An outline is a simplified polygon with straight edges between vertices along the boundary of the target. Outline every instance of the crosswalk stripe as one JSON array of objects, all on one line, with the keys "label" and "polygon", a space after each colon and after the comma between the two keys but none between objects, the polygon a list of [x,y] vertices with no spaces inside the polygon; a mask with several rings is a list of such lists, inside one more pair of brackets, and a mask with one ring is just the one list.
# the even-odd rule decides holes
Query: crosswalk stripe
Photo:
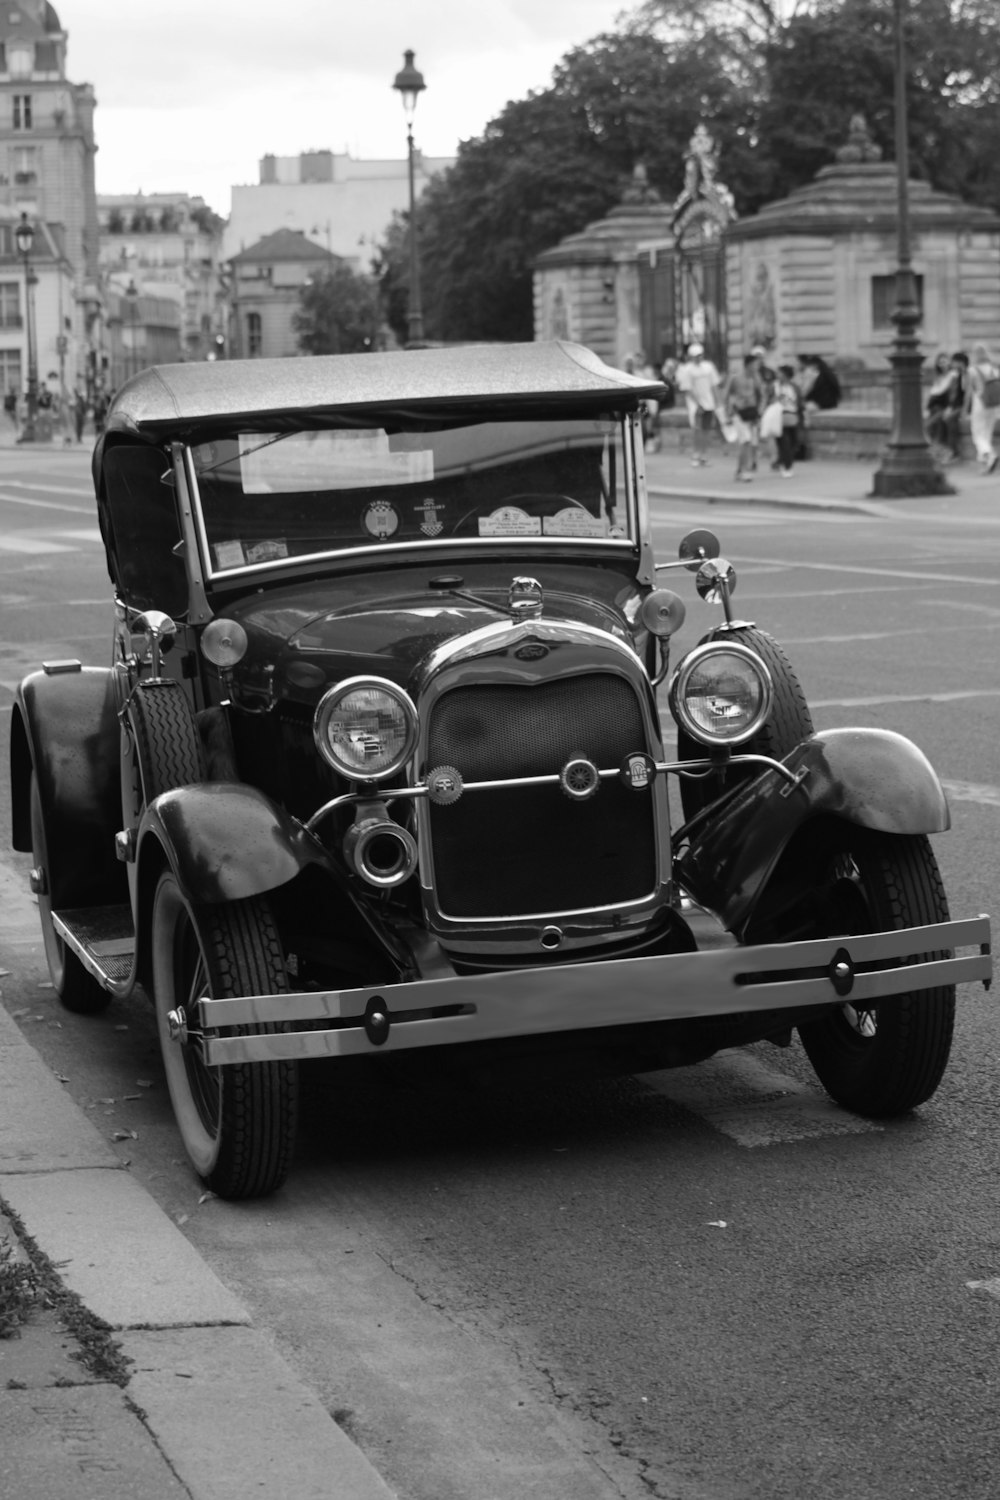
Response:
[{"label": "crosswalk stripe", "polygon": [[849,1114],[828,1100],[818,1087],[814,1089],[785,1074],[769,1068],[751,1055],[735,1051],[722,1053],[693,1067],[644,1075],[643,1085],[692,1113],[745,1149],[756,1149],[826,1137],[880,1132],[883,1128],[879,1123]]}]

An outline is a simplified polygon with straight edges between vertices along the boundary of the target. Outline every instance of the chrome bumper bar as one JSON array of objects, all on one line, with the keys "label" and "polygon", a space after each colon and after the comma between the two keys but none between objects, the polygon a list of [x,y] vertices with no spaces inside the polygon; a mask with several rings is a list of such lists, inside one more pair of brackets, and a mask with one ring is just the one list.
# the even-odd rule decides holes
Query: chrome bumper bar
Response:
[{"label": "chrome bumper bar", "polygon": [[[196,1014],[184,1018],[183,1038],[200,1046],[208,1065],[343,1056],[622,1025],[715,1016],[783,1008],[846,1003],[863,1008],[892,995],[975,980],[989,984],[992,974],[989,917],[983,916],[916,928],[782,944],[574,964],[426,980],[349,990],[199,1000]],[[219,1035],[220,1030],[275,1024],[309,1027],[261,1034]],[[979,951],[938,959],[914,956],[963,948]]]}]

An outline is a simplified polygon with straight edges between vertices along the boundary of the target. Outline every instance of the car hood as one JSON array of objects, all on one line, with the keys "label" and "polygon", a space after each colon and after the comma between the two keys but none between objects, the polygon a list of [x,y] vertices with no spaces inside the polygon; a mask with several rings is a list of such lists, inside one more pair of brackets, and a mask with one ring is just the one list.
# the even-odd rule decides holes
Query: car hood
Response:
[{"label": "car hood", "polygon": [[[429,586],[429,579],[402,578],[373,587],[371,579],[350,578],[277,588],[227,605],[223,614],[241,624],[248,634],[248,650],[236,673],[243,688],[266,690],[269,698],[314,703],[327,687],[351,675],[370,674],[385,677],[405,687],[426,655],[455,638],[510,617],[505,600],[515,569],[492,568],[487,576],[473,578],[467,573],[462,582],[463,593],[477,596],[475,600]],[[631,644],[635,635],[628,622],[635,617],[640,595],[633,581],[613,570],[566,568],[544,588],[543,619],[551,623],[585,624],[608,632]]]}]

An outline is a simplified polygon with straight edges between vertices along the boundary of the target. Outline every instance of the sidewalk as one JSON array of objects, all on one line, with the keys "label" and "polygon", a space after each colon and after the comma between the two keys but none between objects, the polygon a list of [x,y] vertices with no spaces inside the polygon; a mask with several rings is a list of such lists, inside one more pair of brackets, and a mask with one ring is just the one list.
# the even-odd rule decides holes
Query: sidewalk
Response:
[{"label": "sidewalk", "polygon": [[663,449],[645,456],[648,491],[653,498],[699,500],[707,504],[759,505],[864,514],[887,519],[917,509],[921,515],[950,514],[959,506],[963,514],[1000,515],[1000,468],[991,475],[983,475],[973,461],[947,466],[942,475],[956,493],[949,496],[911,497],[893,500],[870,495],[877,462],[818,458],[796,464],[791,475],[785,478],[765,465],[748,483],[734,481],[735,459],[720,446],[715,446],[707,466],[694,468],[686,451]]},{"label": "sidewalk", "polygon": [[54,1309],[29,1308],[20,1337],[0,1339],[0,1493],[12,1500],[245,1500],[253,1494],[267,1500],[391,1500],[391,1490],[277,1351],[167,1215],[135,1180],[0,1006],[0,1239],[22,1264],[30,1255],[44,1284],[63,1285]]}]

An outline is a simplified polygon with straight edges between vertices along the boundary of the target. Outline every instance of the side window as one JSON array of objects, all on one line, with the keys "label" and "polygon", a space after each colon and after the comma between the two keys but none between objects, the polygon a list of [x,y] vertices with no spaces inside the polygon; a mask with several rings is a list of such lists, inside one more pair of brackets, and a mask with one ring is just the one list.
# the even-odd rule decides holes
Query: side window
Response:
[{"label": "side window", "polygon": [[120,445],[105,449],[102,470],[102,495],[99,504],[100,523],[106,546],[109,571],[119,596],[129,605],[137,609],[157,608],[175,617],[184,615],[189,602],[184,561],[173,553],[181,537],[172,483],[163,483],[163,474],[170,469],[170,460],[160,447]]}]

